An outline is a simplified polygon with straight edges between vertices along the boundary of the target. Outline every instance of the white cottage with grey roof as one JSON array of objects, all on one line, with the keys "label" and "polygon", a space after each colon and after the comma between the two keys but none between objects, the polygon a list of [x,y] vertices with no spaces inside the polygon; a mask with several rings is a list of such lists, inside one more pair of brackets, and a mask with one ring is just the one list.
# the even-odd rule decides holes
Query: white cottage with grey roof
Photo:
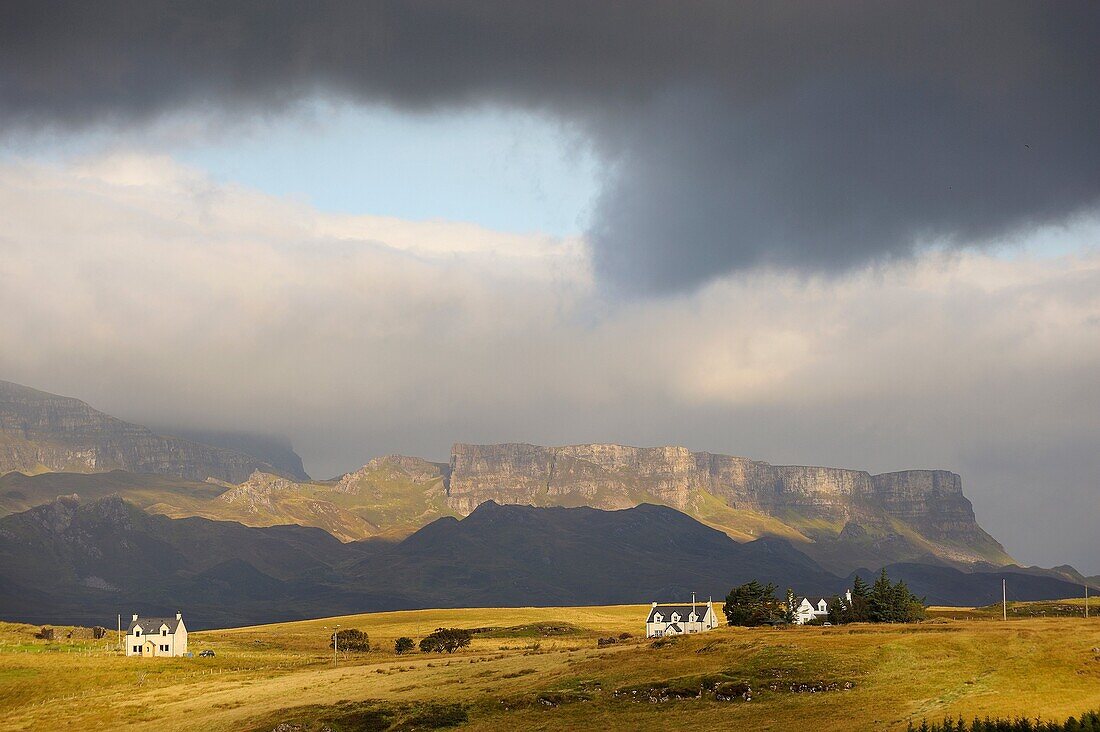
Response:
[{"label": "white cottage with grey roof", "polygon": [[827,621],[829,613],[828,601],[822,597],[813,598],[803,597],[799,603],[794,607],[794,621],[797,625],[817,620]]},{"label": "white cottage with grey roof", "polygon": [[697,603],[693,601],[689,603],[665,604],[653,602],[646,620],[646,636],[650,638],[709,631],[718,626],[718,620],[711,599],[704,603]]},{"label": "white cottage with grey roof", "polygon": [[135,613],[127,631],[125,646],[127,656],[152,657],[166,657],[181,656],[187,653],[187,631],[181,613],[177,612],[174,617],[140,617]]},{"label": "white cottage with grey roof", "polygon": [[[829,615],[829,600],[823,597],[803,597],[793,610],[794,622],[801,625],[808,622],[817,621],[827,622]],[[850,607],[852,599],[851,590],[845,592],[846,600]]]}]

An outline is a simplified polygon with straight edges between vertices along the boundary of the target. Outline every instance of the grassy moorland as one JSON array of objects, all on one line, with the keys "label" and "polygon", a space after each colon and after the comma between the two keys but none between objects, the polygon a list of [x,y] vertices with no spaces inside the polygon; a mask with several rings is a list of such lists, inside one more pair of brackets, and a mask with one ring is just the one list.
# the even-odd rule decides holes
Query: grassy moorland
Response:
[{"label": "grassy moorland", "polygon": [[[87,630],[59,628],[55,643],[34,639],[32,626],[0,623],[0,729],[271,730],[283,722],[309,730],[423,729],[463,722],[473,729],[665,729],[696,726],[786,731],[811,719],[816,730],[903,730],[910,720],[997,715],[1061,718],[1100,706],[1100,618],[1015,616],[1009,623],[992,620],[992,610],[938,608],[930,620],[915,625],[772,629],[724,628],[659,644],[638,637],[643,606],[412,611],[361,615],[191,634],[191,650],[216,650],[215,659],[126,659],[108,649],[113,636],[94,642]],[[440,625],[478,629],[471,646],[452,655],[393,654],[393,641],[400,636],[421,637]],[[369,632],[375,651],[341,657],[334,669],[328,628],[336,624]],[[598,647],[598,638],[634,633],[634,637]]]}]

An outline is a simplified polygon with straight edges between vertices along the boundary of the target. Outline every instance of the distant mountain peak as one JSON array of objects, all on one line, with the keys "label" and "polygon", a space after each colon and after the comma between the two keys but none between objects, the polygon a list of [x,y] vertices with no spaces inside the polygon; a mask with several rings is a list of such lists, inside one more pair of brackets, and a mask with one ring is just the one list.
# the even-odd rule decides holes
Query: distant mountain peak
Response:
[{"label": "distant mountain peak", "polygon": [[134,473],[171,475],[194,480],[215,479],[232,483],[241,483],[256,469],[279,473],[274,467],[249,455],[180,438],[157,434],[143,426],[132,424],[98,411],[79,399],[55,395],[6,381],[0,381],[0,474],[15,471],[35,473],[43,470],[92,473],[122,469]]}]

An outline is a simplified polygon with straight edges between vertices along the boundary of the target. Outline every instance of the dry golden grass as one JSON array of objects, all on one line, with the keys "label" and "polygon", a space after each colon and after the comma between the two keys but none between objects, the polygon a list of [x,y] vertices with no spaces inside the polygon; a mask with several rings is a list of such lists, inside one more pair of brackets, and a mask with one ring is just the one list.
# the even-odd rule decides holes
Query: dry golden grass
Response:
[{"label": "dry golden grass", "polygon": [[[1002,622],[937,617],[920,625],[771,629],[724,628],[659,647],[639,636],[599,649],[596,638],[640,630],[645,606],[438,610],[361,615],[191,634],[191,650],[214,649],[215,659],[125,659],[78,635],[51,645],[33,639],[31,626],[0,624],[0,729],[269,730],[282,720],[336,719],[349,709],[381,709],[397,720],[431,704],[462,704],[472,729],[670,729],[694,726],[784,731],[811,721],[817,730],[904,729],[909,719],[1018,714],[1063,717],[1100,704],[1100,619],[1038,617]],[[513,628],[506,633],[479,633],[470,647],[452,655],[393,654],[393,639],[402,635],[419,638],[439,626]],[[650,689],[696,688],[705,677],[747,681],[754,689],[752,701],[716,701],[714,695],[650,702]],[[334,670],[328,629],[337,624],[367,631],[378,650],[341,659]],[[838,690],[791,692],[792,684],[838,684]],[[546,637],[540,623],[567,627]]]}]

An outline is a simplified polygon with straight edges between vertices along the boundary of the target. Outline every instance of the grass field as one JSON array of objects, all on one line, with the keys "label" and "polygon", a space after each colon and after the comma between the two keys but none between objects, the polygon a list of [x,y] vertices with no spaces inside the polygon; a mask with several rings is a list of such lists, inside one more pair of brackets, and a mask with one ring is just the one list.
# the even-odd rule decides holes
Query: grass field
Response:
[{"label": "grass field", "polygon": [[[115,636],[94,642],[87,630],[59,628],[56,643],[34,639],[32,626],[0,623],[0,729],[273,730],[282,722],[306,730],[424,729],[464,722],[470,729],[670,729],[692,727],[786,730],[811,723],[816,730],[895,730],[926,717],[991,715],[1063,717],[1100,706],[1100,618],[1050,617],[1053,607],[1081,609],[1074,601],[1030,604],[1006,624],[990,609],[936,608],[929,620],[916,625],[773,629],[726,628],[661,644],[638,637],[645,606],[416,611],[362,615],[190,634],[190,650],[213,649],[215,659],[127,659],[108,649]],[[452,655],[393,654],[393,640],[402,634],[418,639],[439,626],[477,628],[472,645]],[[343,657],[334,669],[329,631],[336,624],[369,632],[375,651]],[[635,636],[598,648],[597,639],[623,633]],[[717,700],[714,687],[734,701]]]}]

